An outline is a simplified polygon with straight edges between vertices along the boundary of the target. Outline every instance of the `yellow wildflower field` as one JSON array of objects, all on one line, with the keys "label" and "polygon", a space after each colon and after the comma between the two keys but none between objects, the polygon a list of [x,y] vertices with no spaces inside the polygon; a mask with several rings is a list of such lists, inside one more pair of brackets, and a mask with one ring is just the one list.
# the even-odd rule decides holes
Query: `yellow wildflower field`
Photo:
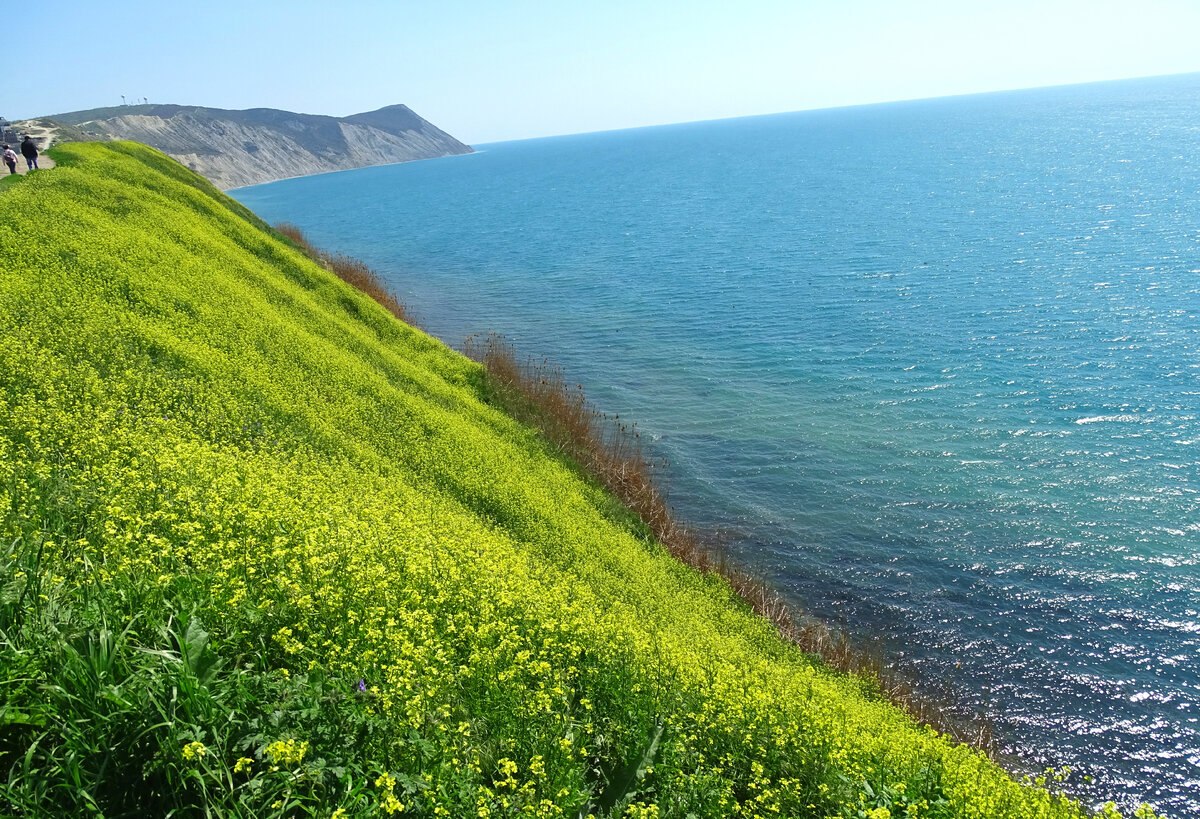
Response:
[{"label": "yellow wildflower field", "polygon": [[0,187],[0,705],[0,813],[27,816],[264,816],[1073,817],[1088,811],[1043,787],[1021,784],[976,753],[915,724],[859,678],[836,674],[782,640],[719,580],[679,564],[538,436],[487,403],[480,366],[407,325],[318,267],[242,207],[161,153],[133,143],[90,143],[57,148],[58,167]]}]

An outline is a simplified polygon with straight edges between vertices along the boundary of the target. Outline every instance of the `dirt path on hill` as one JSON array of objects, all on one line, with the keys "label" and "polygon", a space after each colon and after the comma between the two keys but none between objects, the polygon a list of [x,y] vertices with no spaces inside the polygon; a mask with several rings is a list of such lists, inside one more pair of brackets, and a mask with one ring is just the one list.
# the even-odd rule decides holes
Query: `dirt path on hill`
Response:
[{"label": "dirt path on hill", "polygon": [[[38,168],[43,170],[56,167],[54,161],[43,153],[40,153],[37,160]],[[17,173],[21,175],[29,173],[24,157],[20,155],[19,144],[11,147],[18,153],[17,169]],[[0,162],[0,173],[7,175],[7,168]]]},{"label": "dirt path on hill", "polygon": [[[23,126],[18,129],[21,134],[28,133],[33,139],[39,150],[38,165],[40,169],[47,169],[55,167],[55,162],[44,153],[45,146],[49,144],[52,131],[42,126],[27,122],[14,123],[14,126]],[[17,173],[23,175],[28,172],[26,162],[20,151],[20,142],[9,145],[18,154]],[[0,173],[7,173],[7,168],[0,162]]]}]

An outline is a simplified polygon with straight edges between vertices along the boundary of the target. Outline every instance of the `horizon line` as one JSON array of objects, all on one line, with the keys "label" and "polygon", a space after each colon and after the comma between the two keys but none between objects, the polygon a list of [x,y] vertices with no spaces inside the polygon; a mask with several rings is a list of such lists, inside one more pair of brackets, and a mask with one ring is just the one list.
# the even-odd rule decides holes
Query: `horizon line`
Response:
[{"label": "horizon line", "polygon": [[1200,75],[1200,69],[1189,71],[1161,74],[1140,75],[1042,85],[1011,87],[913,97],[902,97],[829,105],[696,119],[691,119],[579,131],[543,134],[533,136],[491,140],[475,143],[465,143],[472,147],[522,141],[638,130],[642,129],[732,120],[867,107],[899,103],[941,100],[1000,94],[1149,80]]}]

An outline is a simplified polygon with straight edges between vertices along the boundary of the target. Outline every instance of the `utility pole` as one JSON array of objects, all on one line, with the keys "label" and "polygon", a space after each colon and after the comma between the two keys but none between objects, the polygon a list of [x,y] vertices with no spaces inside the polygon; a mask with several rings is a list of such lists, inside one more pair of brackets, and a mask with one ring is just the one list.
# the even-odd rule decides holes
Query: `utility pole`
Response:
[{"label": "utility pole", "polygon": [[127,105],[126,96],[123,94],[121,94],[122,102],[123,106]]}]

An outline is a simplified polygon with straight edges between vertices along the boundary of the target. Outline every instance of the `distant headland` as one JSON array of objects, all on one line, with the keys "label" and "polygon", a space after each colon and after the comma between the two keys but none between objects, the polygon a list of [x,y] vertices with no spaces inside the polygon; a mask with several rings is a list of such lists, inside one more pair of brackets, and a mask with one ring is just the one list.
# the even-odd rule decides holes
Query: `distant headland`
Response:
[{"label": "distant headland", "polygon": [[341,118],[264,108],[233,110],[169,104],[139,104],[76,111],[14,123],[16,127],[38,135],[41,148],[63,141],[132,140],[156,147],[207,178],[223,190],[294,177],[473,152],[471,148],[427,121],[402,104]]}]

